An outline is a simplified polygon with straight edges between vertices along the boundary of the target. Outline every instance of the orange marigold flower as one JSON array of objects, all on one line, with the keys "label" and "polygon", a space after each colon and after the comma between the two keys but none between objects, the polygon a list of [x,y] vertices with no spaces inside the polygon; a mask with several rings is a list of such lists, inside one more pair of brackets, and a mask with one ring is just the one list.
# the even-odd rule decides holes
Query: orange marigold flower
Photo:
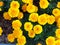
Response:
[{"label": "orange marigold flower", "polygon": [[12,23],[12,28],[15,29],[19,29],[22,25],[23,24],[19,21],[21,20],[14,20]]},{"label": "orange marigold flower", "polygon": [[56,29],[55,33],[57,38],[60,38],[60,29]]},{"label": "orange marigold flower", "polygon": [[13,18],[18,16],[19,12],[19,9],[17,9],[9,8],[8,12],[9,16]]},{"label": "orange marigold flower", "polygon": [[36,34],[40,34],[43,30],[41,25],[35,25],[33,29],[35,33]]},{"label": "orange marigold flower", "polygon": [[8,34],[7,38],[9,42],[14,42],[14,38],[15,39],[13,35],[14,34]]},{"label": "orange marigold flower", "polygon": [[18,38],[23,35],[23,31],[20,29],[15,29],[13,32],[13,36],[16,38]]},{"label": "orange marigold flower", "polygon": [[28,31],[32,30],[33,26],[31,22],[25,22],[24,27],[25,30]]},{"label": "orange marigold flower", "polygon": [[23,13],[21,12],[20,11],[17,17],[18,19],[22,19],[23,17]]},{"label": "orange marigold flower", "polygon": [[40,0],[39,4],[40,6],[40,8],[45,9],[49,6],[49,4],[48,0]]},{"label": "orange marigold flower", "polygon": [[2,27],[0,27],[0,36],[1,36],[3,32]]},{"label": "orange marigold flower", "polygon": [[0,2],[0,6],[3,6],[4,4],[1,0]]},{"label": "orange marigold flower", "polygon": [[17,39],[18,45],[25,45],[26,43],[26,37],[24,36],[22,36]]},{"label": "orange marigold flower", "polygon": [[55,38],[51,36],[49,36],[46,40],[46,45],[55,45]]},{"label": "orange marigold flower", "polygon": [[47,14],[43,13],[45,14],[41,14],[38,18],[38,23],[42,25],[45,25],[47,22],[47,16],[46,18]]},{"label": "orange marigold flower", "polygon": [[30,30],[28,33],[28,35],[30,38],[34,38],[35,37],[35,33],[34,30]]},{"label": "orange marigold flower", "polygon": [[12,8],[18,9],[20,6],[19,2],[17,1],[12,1],[10,5],[11,9]]},{"label": "orange marigold flower", "polygon": [[48,24],[53,24],[55,21],[55,17],[52,15],[48,17],[48,22],[47,20]]},{"label": "orange marigold flower", "polygon": [[38,13],[31,13],[29,17],[29,21],[36,22],[38,21]]},{"label": "orange marigold flower", "polygon": [[4,19],[9,20],[11,20],[11,18],[8,13],[9,12],[4,12],[3,15]]}]

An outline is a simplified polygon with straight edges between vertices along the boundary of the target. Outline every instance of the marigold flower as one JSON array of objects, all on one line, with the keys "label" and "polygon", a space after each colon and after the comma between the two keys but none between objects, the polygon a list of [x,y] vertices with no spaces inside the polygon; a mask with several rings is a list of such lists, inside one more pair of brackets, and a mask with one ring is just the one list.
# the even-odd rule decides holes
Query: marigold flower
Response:
[{"label": "marigold flower", "polygon": [[17,29],[21,27],[22,26],[22,22],[21,24],[20,20],[14,20],[12,23],[12,27],[13,29]]},{"label": "marigold flower", "polygon": [[22,19],[23,17],[23,13],[21,12],[20,11],[17,17],[18,19]]},{"label": "marigold flower", "polygon": [[53,9],[52,13],[55,17],[56,16],[60,15],[60,10],[58,8],[54,8],[56,9]]},{"label": "marigold flower", "polygon": [[48,0],[40,0],[39,4],[40,6],[40,8],[45,9],[49,6],[49,4]]},{"label": "marigold flower", "polygon": [[58,2],[57,5],[58,8],[60,8],[60,2]]},{"label": "marigold flower", "polygon": [[35,34],[39,34],[42,33],[43,30],[41,25],[35,25],[33,29],[35,33]]},{"label": "marigold flower", "polygon": [[56,29],[55,33],[57,38],[60,38],[60,29]]},{"label": "marigold flower", "polygon": [[55,45],[55,38],[51,36],[49,36],[46,40],[46,45]]},{"label": "marigold flower", "polygon": [[23,35],[23,31],[20,29],[15,29],[13,32],[13,36],[16,38],[18,38]]},{"label": "marigold flower", "polygon": [[34,30],[30,30],[28,33],[28,35],[30,38],[34,38],[35,37],[35,33]]},{"label": "marigold flower", "polygon": [[15,39],[13,35],[14,34],[8,34],[7,38],[9,42],[14,42],[14,38]]},{"label": "marigold flower", "polygon": [[43,45],[41,43],[37,43],[37,45]]},{"label": "marigold flower", "polygon": [[2,8],[0,8],[0,11],[2,11]]},{"label": "marigold flower", "polygon": [[9,16],[13,18],[18,16],[19,12],[19,9],[17,9],[9,8],[8,12]]},{"label": "marigold flower", "polygon": [[60,28],[60,17],[57,21],[57,27]]},{"label": "marigold flower", "polygon": [[18,43],[18,45],[25,45],[26,43],[26,37],[24,36],[22,36],[17,39]]},{"label": "marigold flower", "polygon": [[11,20],[11,18],[8,13],[9,12],[4,12],[3,15],[4,19],[9,20]]},{"label": "marigold flower", "polygon": [[19,2],[17,1],[12,1],[10,5],[11,9],[12,8],[18,9],[20,6]]},{"label": "marigold flower", "polygon": [[28,11],[26,10],[27,6],[27,4],[24,4],[22,7],[23,12],[24,12]]},{"label": "marigold flower", "polygon": [[32,4],[33,2],[33,0],[23,0],[21,1],[28,4]]},{"label": "marigold flower", "polygon": [[28,31],[32,30],[33,26],[31,22],[25,22],[24,27],[25,30]]},{"label": "marigold flower", "polygon": [[52,15],[48,17],[48,22],[47,20],[48,24],[53,24],[55,21],[55,17]]},{"label": "marigold flower", "polygon": [[39,16],[38,19],[38,23],[42,25],[45,25],[47,22],[47,16],[46,18],[47,14],[43,14]]},{"label": "marigold flower", "polygon": [[3,1],[0,1],[0,6],[3,6],[4,5]]},{"label": "marigold flower", "polygon": [[38,21],[38,13],[31,13],[29,17],[29,21],[36,22]]},{"label": "marigold flower", "polygon": [[36,6],[32,4],[29,4],[26,9],[28,13],[32,13],[35,12],[36,8]]},{"label": "marigold flower", "polygon": [[60,40],[56,40],[55,43],[55,45],[60,45]]},{"label": "marigold flower", "polygon": [[3,32],[2,27],[0,27],[0,36],[1,36]]}]

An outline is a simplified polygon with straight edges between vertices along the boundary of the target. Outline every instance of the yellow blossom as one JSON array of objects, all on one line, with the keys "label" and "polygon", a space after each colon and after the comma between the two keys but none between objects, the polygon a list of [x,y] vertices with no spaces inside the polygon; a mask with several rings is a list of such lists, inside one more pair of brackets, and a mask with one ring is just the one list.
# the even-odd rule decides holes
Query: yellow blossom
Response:
[{"label": "yellow blossom", "polygon": [[57,38],[60,38],[60,29],[56,29],[55,33]]},{"label": "yellow blossom", "polygon": [[35,34],[39,34],[42,33],[43,30],[41,25],[35,25],[33,29],[35,33]]},{"label": "yellow blossom", "polygon": [[2,8],[0,8],[0,11],[2,11]]},{"label": "yellow blossom", "polygon": [[43,45],[41,43],[37,43],[37,45]]},{"label": "yellow blossom", "polygon": [[60,28],[60,17],[57,21],[57,27]]},{"label": "yellow blossom", "polygon": [[12,23],[12,27],[13,29],[17,29],[21,27],[22,26],[22,22],[21,24],[20,20],[14,20]]},{"label": "yellow blossom", "polygon": [[20,5],[18,1],[12,1],[10,5],[10,8],[13,8],[17,9],[21,6]]},{"label": "yellow blossom", "polygon": [[9,20],[11,20],[11,18],[8,13],[9,12],[4,12],[3,15],[4,19]]},{"label": "yellow blossom", "polygon": [[38,18],[38,13],[31,13],[29,17],[29,21],[36,22],[37,22]]},{"label": "yellow blossom", "polygon": [[30,38],[34,38],[35,37],[35,33],[34,30],[30,30],[28,33],[28,35]]},{"label": "yellow blossom", "polygon": [[26,10],[27,6],[27,4],[24,4],[22,7],[23,12],[24,12],[28,11]]},{"label": "yellow blossom", "polygon": [[7,38],[9,42],[14,42],[14,38],[15,39],[13,35],[14,34],[8,34]]},{"label": "yellow blossom", "polygon": [[48,0],[40,0],[39,4],[40,6],[40,8],[45,9],[49,6],[49,4]]},{"label": "yellow blossom", "polygon": [[32,30],[33,26],[31,22],[25,22],[24,27],[25,30],[28,31]]},{"label": "yellow blossom", "polygon": [[0,6],[3,6],[4,4],[1,0],[0,2]]},{"label": "yellow blossom", "polygon": [[22,19],[23,17],[23,13],[21,12],[20,11],[17,17],[18,19]]},{"label": "yellow blossom", "polygon": [[54,8],[56,9],[53,9],[52,13],[55,17],[56,16],[60,15],[60,10],[58,8]]},{"label": "yellow blossom", "polygon": [[29,4],[33,3],[33,0],[22,0],[22,2]]},{"label": "yellow blossom", "polygon": [[16,38],[18,38],[23,35],[23,31],[20,29],[15,29],[13,32],[13,36]]},{"label": "yellow blossom", "polygon": [[26,43],[26,37],[24,36],[22,36],[17,39],[18,45],[25,45]]},{"label": "yellow blossom", "polygon": [[53,24],[55,21],[55,17],[52,15],[48,17],[48,22],[47,20],[48,24]]},{"label": "yellow blossom", "polygon": [[60,40],[56,40],[55,43],[55,45],[60,45]]},{"label": "yellow blossom", "polygon": [[32,4],[29,4],[26,9],[28,13],[32,13],[36,11],[36,6]]},{"label": "yellow blossom", "polygon": [[49,36],[46,40],[46,45],[55,45],[55,38],[51,36]]},{"label": "yellow blossom", "polygon": [[60,8],[60,2],[58,2],[57,5],[58,8]]},{"label": "yellow blossom", "polygon": [[9,16],[13,18],[18,16],[19,12],[19,9],[9,8],[8,12]]},{"label": "yellow blossom", "polygon": [[2,27],[0,27],[0,36],[1,36],[3,32]]},{"label": "yellow blossom", "polygon": [[45,25],[47,23],[47,19],[46,15],[48,14],[43,13],[45,14],[41,14],[38,18],[38,23],[42,25]]}]

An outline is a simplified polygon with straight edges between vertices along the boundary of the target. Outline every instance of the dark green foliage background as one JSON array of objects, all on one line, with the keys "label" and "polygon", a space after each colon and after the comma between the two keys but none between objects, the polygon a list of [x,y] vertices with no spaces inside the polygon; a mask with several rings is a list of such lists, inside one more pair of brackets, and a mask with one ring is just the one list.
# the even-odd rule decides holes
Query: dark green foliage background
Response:
[{"label": "dark green foliage background", "polygon": [[[24,32],[25,37],[26,35],[27,40],[27,44],[25,45],[35,45],[39,42],[43,44],[43,45],[47,45],[45,43],[46,38],[49,36],[55,36],[55,31],[57,28],[56,23],[55,23],[51,25],[47,24],[43,26],[43,32],[41,34],[37,35],[36,35],[34,39],[29,38],[27,34],[29,34],[24,30],[23,26],[24,27],[23,25],[21,28]],[[34,3],[34,5],[38,6],[39,9],[37,13],[40,15],[41,14],[46,13],[52,15],[52,10],[55,8],[57,8],[56,5],[58,1],[60,1],[60,0],[52,0],[48,0],[50,4],[49,5],[47,9],[41,9],[39,6],[39,0],[35,0]],[[0,13],[3,12],[4,12],[8,11],[10,4],[11,0],[0,0],[4,2],[4,6],[0,8],[2,8],[2,11]],[[24,26],[24,23],[28,21],[29,13],[25,12],[24,15],[24,17],[21,21]],[[17,1],[21,4],[21,7],[24,3],[20,0]],[[39,24],[37,22],[35,23],[32,22],[33,25]],[[20,10],[23,12],[21,9],[21,8],[20,6]],[[11,19],[14,20],[16,19]],[[37,1],[37,5],[36,3]]]}]

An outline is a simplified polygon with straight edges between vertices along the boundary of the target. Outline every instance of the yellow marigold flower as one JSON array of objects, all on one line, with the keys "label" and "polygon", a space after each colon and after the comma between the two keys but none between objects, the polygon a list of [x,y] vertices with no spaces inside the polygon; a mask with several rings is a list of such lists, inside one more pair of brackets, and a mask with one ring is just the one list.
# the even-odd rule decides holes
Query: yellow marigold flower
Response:
[{"label": "yellow marigold flower", "polygon": [[26,9],[27,11],[27,12],[31,13],[35,12],[36,8],[36,6],[32,4],[29,4]]},{"label": "yellow marigold flower", "polygon": [[33,26],[31,22],[25,22],[24,27],[25,30],[28,31],[32,30]]},{"label": "yellow marigold flower", "polygon": [[39,4],[40,6],[40,8],[45,9],[49,6],[49,4],[48,0],[40,0]]},{"label": "yellow marigold flower", "polygon": [[38,11],[38,7],[36,5],[35,7],[35,12],[37,12]]},{"label": "yellow marigold flower", "polygon": [[18,16],[19,12],[19,9],[17,9],[9,8],[8,12],[9,16],[13,18]]},{"label": "yellow marigold flower", "polygon": [[2,11],[2,8],[0,8],[0,11]]},{"label": "yellow marigold flower", "polygon": [[60,38],[60,29],[56,29],[55,34],[56,32],[56,37],[59,38]]},{"label": "yellow marigold flower", "polygon": [[52,15],[48,17],[48,22],[47,20],[48,24],[53,24],[55,21],[55,17]]},{"label": "yellow marigold flower", "polygon": [[2,27],[0,27],[0,36],[1,36],[3,32]]},{"label": "yellow marigold flower", "polygon": [[13,35],[14,34],[8,34],[7,38],[9,42],[14,42],[14,38],[15,39]]},{"label": "yellow marigold flower", "polygon": [[60,15],[60,10],[58,8],[54,8],[56,9],[53,9],[52,13],[55,17],[56,16]]},{"label": "yellow marigold flower", "polygon": [[9,20],[11,20],[11,18],[8,13],[9,12],[4,12],[3,15],[4,19]]},{"label": "yellow marigold flower", "polygon": [[12,8],[18,9],[20,6],[19,2],[17,1],[12,1],[10,5],[11,9]]},{"label": "yellow marigold flower", "polygon": [[56,40],[55,43],[55,45],[60,45],[60,40]]},{"label": "yellow marigold flower", "polygon": [[55,45],[55,38],[51,36],[49,36],[46,40],[46,45]]},{"label": "yellow marigold flower", "polygon": [[58,2],[57,5],[58,8],[60,8],[60,2]]},{"label": "yellow marigold flower", "polygon": [[57,27],[60,28],[60,17],[57,21]]},{"label": "yellow marigold flower", "polygon": [[38,21],[38,13],[31,13],[29,17],[29,21],[36,22]]},{"label": "yellow marigold flower", "polygon": [[22,2],[29,4],[33,3],[33,0],[22,0]]},{"label": "yellow marigold flower", "polygon": [[41,43],[37,43],[37,45],[43,45]]},{"label": "yellow marigold flower", "polygon": [[26,10],[27,6],[27,4],[24,4],[22,7],[23,12],[24,12],[28,11]]},{"label": "yellow marigold flower", "polygon": [[20,11],[17,17],[18,19],[22,19],[23,17],[23,13],[21,12]]},{"label": "yellow marigold flower", "polygon": [[21,27],[22,26],[22,22],[21,24],[20,20],[14,20],[12,23],[12,27],[13,29],[17,29]]},{"label": "yellow marigold flower", "polygon": [[30,38],[34,38],[35,37],[35,33],[34,30],[30,30],[28,33],[28,35]]},{"label": "yellow marigold flower", "polygon": [[43,30],[41,25],[35,25],[33,29],[35,33],[36,34],[40,34]]},{"label": "yellow marigold flower", "polygon": [[18,45],[25,45],[26,43],[26,37],[24,36],[22,36],[17,39],[18,43]]},{"label": "yellow marigold flower", "polygon": [[46,15],[48,14],[43,14],[39,16],[38,19],[38,23],[42,25],[45,25],[47,23],[47,19]]},{"label": "yellow marigold flower", "polygon": [[1,0],[0,2],[0,6],[3,6],[4,4]]},{"label": "yellow marigold flower", "polygon": [[13,36],[16,38],[18,38],[23,35],[23,31],[20,29],[15,29],[13,32]]}]

